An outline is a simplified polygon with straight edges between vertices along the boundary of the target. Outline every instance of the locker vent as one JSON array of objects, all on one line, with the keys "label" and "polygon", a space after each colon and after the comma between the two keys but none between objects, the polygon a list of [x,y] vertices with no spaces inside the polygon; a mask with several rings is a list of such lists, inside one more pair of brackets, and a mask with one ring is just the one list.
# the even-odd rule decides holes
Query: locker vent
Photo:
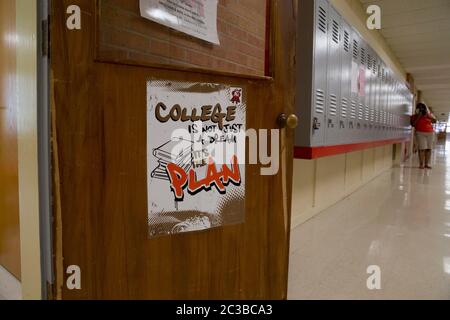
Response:
[{"label": "locker vent", "polygon": [[356,40],[353,40],[353,57],[356,61],[358,58],[359,49],[358,42]]},{"label": "locker vent", "polygon": [[347,112],[348,104],[348,100],[346,98],[342,98],[341,105],[341,114],[342,118],[347,118]]},{"label": "locker vent", "polygon": [[337,114],[337,99],[336,95],[331,94],[330,97],[330,115],[332,116],[336,116]]},{"label": "locker vent", "polygon": [[318,26],[319,29],[324,33],[328,32],[327,31],[327,15],[325,9],[323,9],[320,5],[319,9]]},{"label": "locker vent", "polygon": [[317,89],[316,92],[316,113],[322,114],[324,113],[325,105],[325,96],[323,91],[319,89]]},{"label": "locker vent", "polygon": [[370,70],[372,69],[372,60],[371,55],[367,55],[367,69]]},{"label": "locker vent", "polygon": [[332,33],[332,37],[333,41],[337,44],[339,44],[339,24],[335,21],[333,19]]},{"label": "locker vent", "polygon": [[364,108],[363,104],[359,104],[358,116],[358,120],[364,120]]},{"label": "locker vent", "polygon": [[372,109],[370,111],[370,121],[373,122],[375,121],[375,111],[376,110]]},{"label": "locker vent", "polygon": [[363,48],[361,48],[361,63],[362,65],[366,65],[366,58],[365,49]]},{"label": "locker vent", "polygon": [[363,118],[367,121],[371,120],[370,119],[370,111],[369,106],[366,105],[365,108],[365,118]]},{"label": "locker vent", "polygon": [[356,119],[356,107],[357,109],[356,102],[354,101],[351,102],[351,106],[350,115],[351,119]]},{"label": "locker vent", "polygon": [[344,50],[347,52],[351,51],[350,50],[350,36],[348,32],[346,31],[344,31]]}]

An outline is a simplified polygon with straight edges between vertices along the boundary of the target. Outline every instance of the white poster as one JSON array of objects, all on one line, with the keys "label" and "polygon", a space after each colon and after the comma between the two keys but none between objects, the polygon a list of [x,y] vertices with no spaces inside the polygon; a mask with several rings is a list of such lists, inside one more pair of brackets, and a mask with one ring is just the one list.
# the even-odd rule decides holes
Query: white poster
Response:
[{"label": "white poster", "polygon": [[140,10],[141,16],[148,19],[179,31],[218,45],[220,44],[217,29],[217,12],[218,0],[140,0]]},{"label": "white poster", "polygon": [[244,222],[245,212],[245,147],[246,113],[245,92],[244,88],[210,83],[192,83],[154,80],[147,83],[147,141],[148,191],[148,221],[149,237],[204,230],[216,227]]}]

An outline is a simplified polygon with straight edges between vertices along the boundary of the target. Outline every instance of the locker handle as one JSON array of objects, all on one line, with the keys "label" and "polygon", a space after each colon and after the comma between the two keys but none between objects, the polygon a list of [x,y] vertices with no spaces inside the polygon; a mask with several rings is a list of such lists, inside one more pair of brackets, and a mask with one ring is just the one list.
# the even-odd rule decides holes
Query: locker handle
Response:
[{"label": "locker handle", "polygon": [[318,118],[315,117],[313,120],[313,128],[314,132],[315,130],[319,130],[321,125],[318,119]]}]

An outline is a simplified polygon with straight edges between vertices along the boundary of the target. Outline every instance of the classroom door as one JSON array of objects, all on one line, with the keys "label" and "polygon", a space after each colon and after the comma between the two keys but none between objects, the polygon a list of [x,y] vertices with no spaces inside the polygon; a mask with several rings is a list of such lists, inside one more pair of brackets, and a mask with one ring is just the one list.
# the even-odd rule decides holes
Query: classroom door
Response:
[{"label": "classroom door", "polygon": [[[112,53],[98,56],[99,41],[105,37],[99,27],[104,1],[61,0],[52,2],[51,32],[53,147],[54,208],[56,244],[55,248],[57,283],[55,290],[56,297],[64,299],[285,299],[287,295],[293,149],[293,130],[284,128],[280,130],[279,169],[275,175],[265,176],[260,174],[261,165],[246,165],[245,222],[205,231],[166,236],[149,239],[147,220],[147,125],[146,121],[147,83],[149,79],[227,84],[245,88],[247,96],[247,128],[260,129],[279,129],[279,114],[291,115],[294,110],[295,1],[269,1],[270,11],[267,63],[267,76],[248,76],[211,70],[154,63],[140,64]],[[81,30],[68,30],[66,26],[67,7],[74,4],[80,6],[82,14]],[[81,290],[68,290],[66,286],[67,268],[73,264],[81,268]],[[115,1],[115,5],[134,7],[138,1]],[[124,37],[123,42],[135,40]]]}]

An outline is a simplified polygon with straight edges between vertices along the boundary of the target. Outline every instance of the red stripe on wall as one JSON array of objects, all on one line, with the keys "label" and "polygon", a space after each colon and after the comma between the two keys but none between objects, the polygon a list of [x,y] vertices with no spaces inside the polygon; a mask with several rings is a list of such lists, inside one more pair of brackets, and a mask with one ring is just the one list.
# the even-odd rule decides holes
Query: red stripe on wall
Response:
[{"label": "red stripe on wall", "polygon": [[401,139],[393,139],[387,140],[366,142],[360,143],[341,145],[332,146],[310,147],[295,147],[294,152],[294,158],[299,159],[314,159],[331,156],[362,150],[386,145],[406,142],[410,140],[409,138],[403,138]]}]

